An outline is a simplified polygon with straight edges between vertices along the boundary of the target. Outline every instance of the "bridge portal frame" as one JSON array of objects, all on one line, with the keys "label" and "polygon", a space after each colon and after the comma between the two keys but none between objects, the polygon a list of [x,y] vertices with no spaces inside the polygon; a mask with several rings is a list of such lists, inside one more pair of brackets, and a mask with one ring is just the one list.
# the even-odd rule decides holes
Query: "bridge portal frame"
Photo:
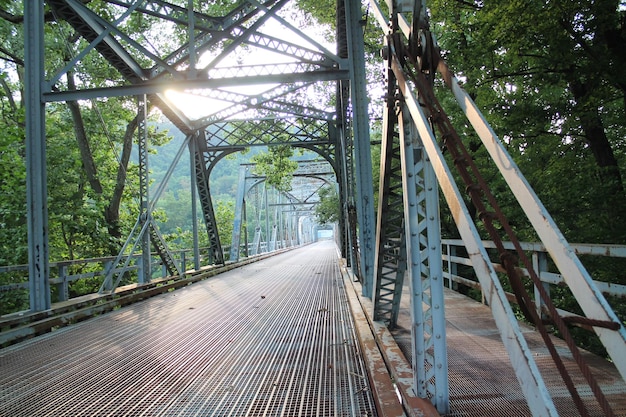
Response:
[{"label": "bridge portal frame", "polygon": [[[30,276],[31,311],[41,311],[50,307],[50,293],[48,264],[45,147],[45,104],[49,102],[123,96],[147,96],[188,138],[210,125],[230,117],[246,108],[253,108],[284,115],[318,118],[323,112],[304,106],[291,105],[286,97],[289,87],[275,91],[273,95],[253,95],[245,97],[219,92],[218,97],[232,103],[229,109],[199,120],[192,120],[175,107],[164,94],[166,89],[213,88],[217,90],[244,83],[280,83],[304,85],[322,81],[336,82],[345,87],[337,89],[339,95],[349,90],[353,104],[348,115],[349,102],[339,98],[340,121],[335,126],[341,131],[334,136],[343,143],[338,145],[345,160],[352,160],[353,152],[358,172],[354,177],[351,166],[347,165],[338,171],[345,191],[352,190],[354,197],[341,192],[346,218],[354,218],[347,213],[356,212],[360,228],[355,220],[346,222],[346,236],[360,260],[352,263],[353,267],[363,266],[363,271],[356,270],[366,289],[372,286],[373,232],[373,188],[371,184],[371,168],[367,104],[365,85],[361,3],[354,0],[345,0],[346,16],[341,25],[340,39],[348,39],[345,58],[331,53],[303,33],[314,46],[308,48],[260,33],[256,30],[271,18],[295,30],[291,24],[276,14],[290,0],[269,0],[261,5],[254,1],[244,1],[228,14],[221,17],[214,17],[180,7],[171,7],[158,0],[129,1],[119,0],[114,2],[117,6],[128,8],[113,22],[108,22],[81,3],[71,0],[38,0],[25,3],[27,53],[27,115],[29,152],[29,254],[33,270]],[[117,25],[134,12],[145,13],[171,23],[187,25],[188,41],[164,57],[158,56],[125,34]],[[44,25],[43,6],[45,2],[54,12],[54,16],[67,21],[89,44],[47,80],[43,73],[44,60],[43,29]],[[91,51],[98,51],[131,85],[79,90],[56,89],[55,84]],[[302,62],[279,73],[274,72],[276,65],[247,66],[225,70],[217,65],[228,53],[245,42],[263,48],[298,57]],[[149,211],[156,201],[144,203],[141,214],[147,221],[136,227],[147,242],[152,242],[167,262],[167,249],[150,217]],[[198,54],[227,39],[232,41],[211,64],[202,69],[192,68],[188,71],[179,71],[179,65],[186,62],[196,65]],[[208,171],[201,161],[200,146],[191,147],[196,157],[196,179],[199,192],[208,191]],[[209,224],[211,216],[206,215],[208,233],[217,236],[212,241],[219,242],[215,226]],[[136,58],[136,53],[154,64],[145,69]],[[106,287],[115,290],[110,278]],[[214,257],[220,260],[219,252],[214,251]]]}]

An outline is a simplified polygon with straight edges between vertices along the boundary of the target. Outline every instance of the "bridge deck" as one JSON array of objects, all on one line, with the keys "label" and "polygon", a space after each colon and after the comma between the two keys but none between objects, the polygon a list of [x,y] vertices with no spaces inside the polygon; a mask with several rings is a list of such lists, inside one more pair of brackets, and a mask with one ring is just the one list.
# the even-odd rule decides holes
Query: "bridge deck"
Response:
[{"label": "bridge deck", "polygon": [[376,414],[355,335],[333,242],[310,246],[248,265],[191,286],[153,298],[19,344],[0,351],[0,417],[66,416],[372,416]]},{"label": "bridge deck", "polygon": [[[156,297],[16,345],[0,350],[0,417],[56,416],[376,416],[376,410],[346,297],[354,297],[353,288],[346,289],[338,267],[336,251],[332,242],[323,242],[239,268],[185,288]],[[451,416],[525,416],[529,413],[488,308],[456,293],[446,292],[446,311],[450,372]],[[561,415],[578,415],[538,338],[529,328],[525,330]],[[586,354],[617,415],[626,416],[626,386],[610,363]],[[400,317],[401,326],[394,335],[401,348],[410,356],[409,324],[406,303]],[[591,415],[602,415],[592,404]]]},{"label": "bridge deck", "polygon": [[[445,300],[446,330],[448,353],[451,413],[445,417],[472,417],[531,416],[526,400],[522,394],[510,360],[502,342],[490,309],[486,306],[452,290],[445,290]],[[525,324],[519,324],[530,348],[558,412],[562,416],[577,416],[579,413],[539,333]],[[616,416],[626,416],[626,384],[612,363],[585,351],[580,351],[612,408]],[[604,415],[564,341],[555,337],[554,342],[590,415],[600,417]],[[398,344],[409,360],[411,356],[410,323],[408,297],[404,295],[399,320],[399,327],[392,332]],[[404,287],[404,294],[408,295],[408,287]]]}]

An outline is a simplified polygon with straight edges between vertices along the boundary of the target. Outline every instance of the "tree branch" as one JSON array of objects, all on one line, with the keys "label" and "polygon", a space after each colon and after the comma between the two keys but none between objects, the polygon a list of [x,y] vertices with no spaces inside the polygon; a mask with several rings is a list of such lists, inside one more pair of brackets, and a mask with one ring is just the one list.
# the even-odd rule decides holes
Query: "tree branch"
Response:
[{"label": "tree branch", "polygon": [[24,66],[24,62],[21,58],[14,54],[10,52],[4,48],[0,46],[0,53],[4,54],[10,59],[4,59],[7,61],[12,62],[19,66]]},{"label": "tree branch", "polygon": [[3,77],[0,77],[0,83],[5,91],[6,96],[9,102],[11,108],[14,113],[17,109],[17,107],[13,98],[12,92],[10,88]]}]

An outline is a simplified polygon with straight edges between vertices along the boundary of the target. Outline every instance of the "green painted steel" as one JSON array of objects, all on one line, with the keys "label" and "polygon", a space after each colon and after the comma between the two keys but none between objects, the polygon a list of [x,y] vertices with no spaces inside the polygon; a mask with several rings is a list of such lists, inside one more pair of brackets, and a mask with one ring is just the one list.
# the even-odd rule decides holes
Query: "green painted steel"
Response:
[{"label": "green painted steel", "polygon": [[29,253],[30,307],[31,311],[41,311],[49,309],[51,303],[49,277],[48,218],[47,193],[46,147],[45,128],[45,105],[42,99],[42,88],[44,80],[44,12],[43,1],[24,1],[25,77],[26,132],[27,210],[28,243]]}]

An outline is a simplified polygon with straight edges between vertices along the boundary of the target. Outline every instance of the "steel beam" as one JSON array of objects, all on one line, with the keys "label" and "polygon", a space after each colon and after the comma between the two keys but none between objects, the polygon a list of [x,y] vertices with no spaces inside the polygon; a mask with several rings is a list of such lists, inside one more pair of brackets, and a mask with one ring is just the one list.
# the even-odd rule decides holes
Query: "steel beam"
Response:
[{"label": "steel beam", "polygon": [[237,193],[235,199],[235,209],[231,243],[229,260],[233,262],[237,262],[240,256],[241,234],[241,230],[243,219],[243,213],[245,200],[247,171],[250,167],[247,165],[240,165]]},{"label": "steel beam", "polygon": [[103,97],[116,97],[134,95],[163,93],[167,90],[172,89],[182,90],[191,89],[236,87],[244,85],[256,85],[282,83],[304,83],[341,80],[349,78],[349,73],[341,69],[334,70],[323,70],[299,73],[273,74],[244,77],[234,77],[215,79],[185,80],[144,82],[133,85],[86,89],[71,91],[47,92],[43,95],[46,102],[65,101]]},{"label": "steel beam", "polygon": [[398,121],[397,85],[392,71],[388,68],[388,80],[387,101],[383,116],[383,133],[381,148],[379,195],[375,267],[374,309],[373,314],[374,320],[384,322],[389,329],[393,329],[397,324],[407,259],[406,258],[405,213],[403,204],[401,146],[399,135],[397,131]]},{"label": "steel beam", "polygon": [[25,81],[24,85],[26,112],[26,160],[27,190],[27,216],[29,267],[30,307],[31,311],[41,311],[49,309],[51,305],[49,277],[48,220],[46,154],[45,123],[45,104],[42,97],[42,87],[44,78],[44,9],[42,0],[24,1]]},{"label": "steel beam", "polygon": [[[443,61],[439,64],[439,70],[454,94],[457,101],[481,139],[487,150],[539,236],[586,316],[599,321],[622,323],[601,293],[550,215],[545,208],[493,130],[468,94],[461,87]],[[614,362],[622,377],[626,380],[626,331],[622,324],[617,331],[601,327],[593,327]]]},{"label": "steel beam", "polygon": [[428,156],[432,163],[439,183],[469,254],[472,263],[492,311],[502,339],[510,358],[521,388],[533,415],[542,416],[558,416],[554,404],[535,362],[532,354],[521,332],[519,325],[507,299],[498,277],[481,242],[480,236],[466,206],[462,196],[439,148],[438,141],[430,128],[430,124],[413,93],[412,85],[407,81],[401,69],[400,63],[395,58],[392,63],[394,72],[410,113]]},{"label": "steel beam", "polygon": [[361,2],[356,0],[345,0],[346,20],[350,81],[355,162],[356,184],[356,203],[358,223],[360,264],[360,270],[363,287],[363,295],[371,299],[373,292],[374,263],[375,255],[375,226],[372,167],[370,146],[368,104],[368,98],[366,89],[365,58],[363,32],[363,16],[361,8]]},{"label": "steel beam", "polygon": [[402,116],[399,120],[400,133],[402,172],[403,205],[406,218],[405,225],[407,264],[408,274],[410,278],[412,337],[414,388],[420,398],[429,398],[441,414],[448,414],[450,410],[446,337],[446,326],[444,310],[443,277],[443,270],[441,254],[441,238],[439,214],[439,199],[437,181],[432,167],[408,110],[403,105]]},{"label": "steel beam", "polygon": [[195,161],[196,149],[197,145],[192,135],[188,135],[186,139],[188,142],[190,169],[191,202],[192,206],[192,229],[193,237],[194,269],[199,270],[201,266],[200,264],[199,227],[198,223],[197,196],[197,188],[196,179],[197,177]]},{"label": "steel beam", "polygon": [[196,184],[199,196],[209,241],[209,255],[213,263],[220,264],[224,264],[224,258],[223,249],[219,238],[219,234],[210,191],[210,185],[209,180],[211,171],[217,162],[222,158],[228,154],[234,152],[239,149],[233,149],[226,151],[209,151],[207,145],[206,132],[201,130],[194,135],[195,146],[194,147],[196,153],[194,158],[195,164]]},{"label": "steel beam", "polygon": [[139,191],[140,206],[139,223],[143,233],[141,236],[142,241],[141,248],[142,248],[141,267],[138,279],[138,283],[148,283],[151,279],[151,256],[150,234],[145,226],[151,224],[151,210],[149,202],[149,178],[147,124],[147,99],[145,95],[138,98],[138,111],[141,116],[137,127],[138,139]]}]

